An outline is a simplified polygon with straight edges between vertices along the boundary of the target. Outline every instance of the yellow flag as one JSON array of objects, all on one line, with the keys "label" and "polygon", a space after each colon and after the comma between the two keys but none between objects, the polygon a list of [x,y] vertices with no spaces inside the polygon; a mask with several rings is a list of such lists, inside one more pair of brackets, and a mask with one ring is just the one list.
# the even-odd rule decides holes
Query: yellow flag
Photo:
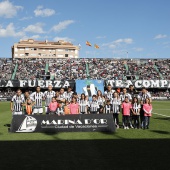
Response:
[{"label": "yellow flag", "polygon": [[99,46],[96,44],[93,46],[97,49],[99,49]]},{"label": "yellow flag", "polygon": [[90,42],[88,41],[86,41],[86,45],[91,46],[92,46]]}]

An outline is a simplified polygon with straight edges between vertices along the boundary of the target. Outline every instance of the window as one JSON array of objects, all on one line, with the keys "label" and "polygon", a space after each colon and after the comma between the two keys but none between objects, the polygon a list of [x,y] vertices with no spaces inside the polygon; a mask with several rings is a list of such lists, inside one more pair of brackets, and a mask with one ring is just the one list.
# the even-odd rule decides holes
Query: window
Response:
[{"label": "window", "polygon": [[65,50],[63,49],[58,49],[57,51],[61,52]]},{"label": "window", "polygon": [[63,58],[63,55],[58,55],[59,58]]}]

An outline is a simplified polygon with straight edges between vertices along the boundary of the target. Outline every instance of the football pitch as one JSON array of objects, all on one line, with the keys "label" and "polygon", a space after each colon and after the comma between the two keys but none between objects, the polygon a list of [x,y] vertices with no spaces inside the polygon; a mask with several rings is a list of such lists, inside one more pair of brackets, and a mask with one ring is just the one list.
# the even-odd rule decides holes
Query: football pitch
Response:
[{"label": "football pitch", "polygon": [[[95,169],[166,169],[170,169],[170,165],[169,160],[170,156],[170,101],[153,101],[153,114],[150,123],[150,128],[145,130],[139,129],[133,129],[125,130],[121,128],[114,133],[94,132],[82,132],[50,133],[9,133],[8,129],[10,126],[12,115],[10,111],[10,102],[0,102],[0,142],[1,160],[0,169],[18,169],[29,169],[33,166],[37,169]],[[120,117],[120,124],[121,120],[121,114]]]}]

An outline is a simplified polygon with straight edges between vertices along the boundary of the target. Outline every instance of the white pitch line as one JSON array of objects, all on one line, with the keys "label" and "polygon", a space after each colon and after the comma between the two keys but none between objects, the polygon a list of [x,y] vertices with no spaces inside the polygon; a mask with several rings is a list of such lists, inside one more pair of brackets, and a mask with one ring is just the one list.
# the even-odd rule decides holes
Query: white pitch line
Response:
[{"label": "white pitch line", "polygon": [[170,117],[170,116],[165,115],[157,113],[152,113],[158,115],[165,117]]}]

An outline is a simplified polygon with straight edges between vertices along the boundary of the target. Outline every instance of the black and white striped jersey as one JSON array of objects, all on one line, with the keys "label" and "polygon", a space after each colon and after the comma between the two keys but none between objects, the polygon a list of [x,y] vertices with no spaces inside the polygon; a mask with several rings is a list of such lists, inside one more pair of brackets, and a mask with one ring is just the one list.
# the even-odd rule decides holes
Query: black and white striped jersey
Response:
[{"label": "black and white striped jersey", "polygon": [[105,112],[105,114],[110,114],[112,110],[112,104],[106,104],[104,108]]},{"label": "black and white striped jersey", "polygon": [[17,96],[19,95],[14,95],[12,98],[11,102],[13,102],[13,111],[16,112],[21,112],[22,110],[22,105],[25,101],[24,96],[23,95]]},{"label": "black and white striped jersey", "polygon": [[115,91],[116,90],[107,91],[107,89],[104,93],[105,97],[110,100],[113,98],[113,94]]},{"label": "black and white striped jersey", "polygon": [[64,114],[64,110],[63,107],[58,107],[56,113],[59,115],[63,115]]},{"label": "black and white striped jersey", "polygon": [[55,91],[45,91],[44,94],[45,102],[45,106],[49,106],[50,102],[52,101],[52,97],[55,97]]},{"label": "black and white striped jersey", "polygon": [[64,98],[70,102],[72,98],[72,94],[74,93],[72,90],[71,92],[67,93],[69,92],[65,92],[65,97],[67,98]]},{"label": "black and white striped jersey", "polygon": [[133,103],[132,106],[133,111],[136,113],[138,113],[140,108],[141,108],[140,104],[136,103]]},{"label": "black and white striped jersey", "polygon": [[96,99],[95,101],[91,101],[89,104],[90,110],[92,112],[97,112],[99,108],[99,105]]},{"label": "black and white striped jersey", "polygon": [[61,100],[66,99],[66,92],[62,93],[64,94],[59,94],[59,97],[57,97]]},{"label": "black and white striped jersey", "polygon": [[43,92],[38,92],[40,93],[34,92],[31,94],[32,101],[33,100],[35,103],[34,107],[37,108],[41,108],[42,106],[42,100],[44,96]]},{"label": "black and white striped jersey", "polygon": [[105,99],[100,96],[98,96],[97,100],[99,105],[100,105],[104,106]]},{"label": "black and white striped jersey", "polygon": [[142,93],[139,93],[138,98],[141,102],[142,100],[144,104],[146,99],[147,98],[151,98],[151,94],[148,92],[145,94],[141,92]]},{"label": "black and white striped jersey", "polygon": [[82,100],[80,99],[78,103],[79,103],[80,108],[80,112],[87,112],[88,101],[86,100]]},{"label": "black and white striped jersey", "polygon": [[111,100],[112,108],[113,113],[119,113],[120,112],[120,108],[121,102],[119,98],[114,98]]},{"label": "black and white striped jersey", "polygon": [[133,99],[132,98],[130,94],[128,93],[124,94],[123,92],[121,95],[120,93],[120,98],[121,102],[124,102],[126,96],[127,98],[128,96],[129,101]]}]

